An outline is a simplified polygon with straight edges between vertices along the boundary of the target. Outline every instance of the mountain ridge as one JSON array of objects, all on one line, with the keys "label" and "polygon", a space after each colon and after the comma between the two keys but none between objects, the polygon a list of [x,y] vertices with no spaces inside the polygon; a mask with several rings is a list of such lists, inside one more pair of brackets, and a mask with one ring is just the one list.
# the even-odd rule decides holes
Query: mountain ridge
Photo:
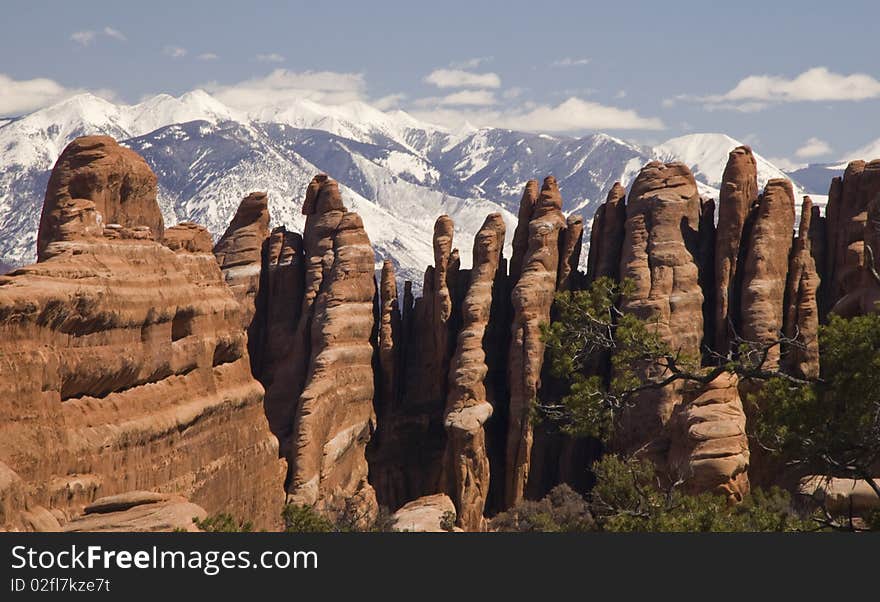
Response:
[{"label": "mountain ridge", "polygon": [[[232,109],[201,89],[175,97],[163,93],[133,105],[116,104],[86,92],[0,125],[0,232],[0,262],[14,266],[33,260],[40,206],[49,171],[65,145],[78,135],[109,134],[142,154],[159,177],[160,205],[168,225],[187,220],[204,223],[217,239],[243,196],[254,190],[268,191],[274,224],[302,230],[299,193],[316,172],[328,172],[341,183],[344,198],[361,214],[374,236],[379,260],[390,257],[403,277],[416,278],[431,261],[430,234],[436,216],[447,212],[456,224],[456,240],[471,241],[487,213],[499,212],[511,228],[524,182],[539,175],[555,174],[564,200],[564,213],[580,212],[588,221],[616,180],[628,187],[642,165],[653,159],[685,161],[694,171],[702,195],[716,197],[720,174],[714,173],[738,141],[723,134],[691,134],[648,148],[600,132],[577,138],[493,128],[465,128],[455,131],[422,122],[400,110],[383,112],[363,102],[324,106],[309,100],[246,112]],[[787,176],[768,161],[759,157],[759,181]],[[460,244],[463,266],[470,265],[470,244]]]}]

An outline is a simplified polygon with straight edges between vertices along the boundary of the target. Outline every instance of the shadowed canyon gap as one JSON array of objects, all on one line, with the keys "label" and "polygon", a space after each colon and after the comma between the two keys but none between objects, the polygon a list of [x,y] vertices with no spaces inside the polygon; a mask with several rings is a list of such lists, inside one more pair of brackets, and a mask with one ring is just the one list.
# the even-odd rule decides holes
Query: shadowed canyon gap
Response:
[{"label": "shadowed canyon gap", "polygon": [[[434,227],[434,258],[417,299],[410,281],[398,286],[393,263],[376,256],[359,215],[347,210],[336,181],[318,174],[305,190],[303,234],[271,227],[266,193],[248,194],[216,245],[203,227],[188,221],[166,229],[156,203],[156,178],[136,153],[98,136],[77,139],[62,153],[49,180],[38,237],[39,261],[0,278],[0,522],[5,528],[35,530],[186,527],[193,516],[226,512],[275,529],[284,500],[307,504],[330,516],[347,515],[367,524],[383,505],[397,512],[398,524],[433,530],[444,513],[453,512],[461,530],[485,530],[485,517],[567,480],[580,487],[596,447],[532,424],[532,404],[556,385],[546,378],[540,325],[552,320],[555,292],[581,289],[601,276],[634,282],[621,310],[644,317],[671,348],[705,362],[728,353],[739,337],[764,342],[782,333],[801,342],[791,354],[771,356],[805,377],[818,373],[818,323],[831,311],[848,316],[875,310],[880,229],[880,162],[853,162],[832,184],[826,217],[805,198],[796,235],[794,191],[786,180],[771,180],[759,191],[754,156],[747,146],[731,151],[717,204],[701,197],[690,169],[682,163],[648,162],[628,191],[615,184],[591,223],[587,273],[577,271],[585,224],[583,216],[566,215],[555,177],[525,184],[509,260],[502,255],[507,229],[500,213],[487,215],[473,242],[473,266],[461,268],[452,218],[440,215]],[[673,385],[641,393],[614,436],[613,447],[642,452],[691,491],[714,490],[738,500],[748,491],[751,461],[742,394],[750,385],[724,374],[706,385]],[[659,368],[638,366],[644,375]]]}]

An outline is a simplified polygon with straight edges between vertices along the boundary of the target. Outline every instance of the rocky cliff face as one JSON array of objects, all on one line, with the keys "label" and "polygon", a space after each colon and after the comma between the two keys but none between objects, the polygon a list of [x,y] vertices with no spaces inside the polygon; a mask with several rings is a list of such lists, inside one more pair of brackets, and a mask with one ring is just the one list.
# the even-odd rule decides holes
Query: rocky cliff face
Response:
[{"label": "rocky cliff face", "polygon": [[449,490],[458,513],[459,526],[467,530],[482,529],[483,515],[489,491],[490,467],[484,426],[494,410],[486,384],[489,373],[484,342],[491,315],[494,285],[496,281],[505,235],[505,226],[501,215],[496,213],[489,215],[474,240],[474,265],[470,273],[470,282],[462,304],[462,327],[458,334],[456,348],[449,371],[449,388],[444,421],[447,434],[447,447],[445,465]]},{"label": "rocky cliff face", "polygon": [[260,275],[262,264],[263,246],[269,235],[269,213],[266,193],[256,192],[248,195],[241,202],[231,222],[225,232],[214,247],[213,252],[222,271],[225,279],[242,306],[243,328],[250,328],[256,309],[256,299],[259,291]]},{"label": "rocky cliff face", "polygon": [[[315,298],[310,336],[310,353],[306,382],[296,408],[291,449],[289,495],[293,501],[313,505],[328,513],[355,512],[366,519],[377,512],[375,494],[367,479],[366,446],[375,427],[373,404],[374,389],[372,363],[373,300],[376,288],[373,274],[374,254],[360,218],[356,213],[344,212],[332,237],[332,257]],[[319,193],[314,215],[335,211],[332,180],[321,186],[331,190]]]},{"label": "rocky cliff face", "polygon": [[815,218],[811,198],[806,196],[802,204],[801,217],[797,237],[794,242],[789,262],[784,301],[784,335],[789,339],[796,340],[795,344],[784,350],[788,353],[785,361],[787,369],[800,378],[819,378],[819,343],[818,339],[819,321],[818,294],[820,281],[811,247],[811,221]]},{"label": "rocky cliff face", "polygon": [[257,302],[261,280],[264,246],[269,235],[269,213],[266,193],[256,192],[248,195],[241,202],[228,228],[214,247],[213,252],[222,271],[226,282],[241,305],[242,328],[248,333],[248,348],[254,368],[254,375],[258,374],[257,366],[262,363],[263,348],[261,323],[254,318],[258,309]]},{"label": "rocky cliff face", "polygon": [[[277,227],[269,235],[264,195],[253,194],[245,198],[226,234],[214,251],[226,271],[227,282],[239,289],[239,302],[255,309],[248,326],[260,349],[253,369],[266,389],[265,410],[271,429],[279,440],[281,456],[288,460],[286,486],[289,501],[312,506],[329,515],[355,515],[366,521],[377,512],[375,495],[368,481],[365,448],[375,428],[373,362],[374,299],[376,292],[373,251],[359,215],[346,211],[336,182],[323,174],[315,177],[307,189],[303,209],[307,222],[302,236]],[[235,268],[249,266],[245,274]]]},{"label": "rocky cliff face", "polygon": [[619,182],[615,182],[607,197],[606,201],[599,207],[594,215],[590,239],[590,251],[588,261],[587,279],[591,282],[598,278],[605,277],[617,280],[620,267],[620,255],[623,242],[626,217],[626,209],[625,200],[626,192]]},{"label": "rocky cliff face", "polygon": [[17,270],[0,281],[0,462],[3,466],[4,525],[15,528],[33,528],[27,517],[47,508],[62,522],[98,497],[145,489],[184,496],[210,512],[229,512],[250,517],[263,528],[276,525],[284,494],[278,485],[283,469],[262,411],[262,386],[251,377],[240,307],[225,284],[215,259],[204,245],[204,230],[189,224],[169,230],[171,250],[152,239],[164,231],[155,201],[155,179],[133,153],[104,138],[84,138],[70,145],[59,160],[51,179],[41,233],[40,262]]},{"label": "rocky cliff face", "polygon": [[[626,206],[627,216],[619,277],[633,281],[634,291],[623,301],[622,309],[651,322],[659,335],[670,347],[694,358],[699,358],[703,331],[703,295],[699,281],[698,254],[701,205],[695,181],[687,166],[679,163],[666,164],[652,162],[642,169],[632,187]],[[617,443],[620,449],[632,451],[656,442],[671,414],[673,407],[682,400],[677,385],[646,391],[625,412]],[[645,375],[656,373],[658,367],[649,365],[641,368]]]},{"label": "rocky cliff face", "polygon": [[746,418],[738,390],[738,381],[735,375],[724,373],[707,385],[689,388],[685,393],[682,403],[676,407],[669,424],[670,446],[668,460],[669,470],[675,481],[681,481],[685,491],[696,493],[711,491],[721,493],[733,501],[740,501],[749,490],[748,470],[750,453],[746,431]]},{"label": "rocky cliff face", "polygon": [[[789,180],[773,179],[768,182],[759,200],[750,234],[749,245],[742,265],[741,322],[741,336],[749,341],[766,344],[779,338],[783,325],[783,304],[795,216],[793,191]],[[778,366],[780,355],[778,344],[769,350],[765,365],[769,370]]]},{"label": "rocky cliff face", "polygon": [[[297,330],[303,305],[305,274],[305,259],[302,236],[280,227],[274,229],[265,244],[266,250],[260,275],[261,285],[257,302],[256,327],[260,343],[260,352],[252,357],[252,367],[266,390],[264,406],[271,430],[279,439],[282,456],[287,456],[293,423],[293,414],[296,406],[295,401],[302,389],[303,355],[302,345],[297,346]],[[254,364],[254,359],[259,359],[259,363]]]},{"label": "rocky cliff face", "polygon": [[148,227],[156,239],[162,239],[164,224],[156,198],[157,178],[143,159],[135,152],[118,145],[113,138],[106,136],[87,136],[75,139],[59,157],[48,184],[41,216],[37,244],[38,260],[46,259],[46,248],[51,242],[84,238],[100,232],[96,225],[83,220],[82,206],[90,201],[102,225],[114,224],[131,229],[140,226]]},{"label": "rocky cliff face", "polygon": [[876,310],[875,303],[880,297],[876,290],[876,280],[868,268],[872,255],[875,262],[879,254],[875,248],[866,253],[866,244],[875,234],[869,223],[869,208],[880,192],[880,159],[868,162],[854,161],[849,164],[842,179],[836,178],[832,181],[827,209],[828,255],[826,265],[827,277],[831,285],[825,289],[827,307],[834,313],[848,317]]},{"label": "rocky cliff face", "polygon": [[[540,325],[549,322],[551,305],[556,291],[557,273],[559,265],[559,237],[566,223],[561,210],[562,201],[555,178],[547,176],[530,212],[521,209],[520,216],[528,215],[528,244],[523,255],[521,272],[512,291],[513,320],[508,358],[510,393],[505,462],[505,504],[510,507],[523,497],[529,473],[533,435],[530,417],[531,405],[539,390],[545,343],[541,340]],[[531,182],[524,196],[524,204],[531,201]]]},{"label": "rocky cliff face", "polygon": [[[228,512],[269,528],[276,524],[283,498],[367,524],[382,504],[397,512],[397,521],[427,530],[448,529],[451,514],[460,530],[482,530],[486,516],[564,481],[584,487],[588,464],[601,450],[543,427],[534,432],[530,416],[533,399],[558,399],[560,385],[545,375],[540,326],[552,319],[555,292],[581,289],[600,276],[632,281],[634,287],[620,308],[648,320],[665,342],[699,366],[715,365],[733,349],[734,336],[766,344],[783,332],[793,343],[771,352],[770,362],[805,378],[818,375],[818,324],[826,309],[848,316],[876,309],[880,283],[880,162],[855,162],[832,186],[827,218],[805,198],[797,236],[793,238],[794,198],[789,182],[772,179],[758,195],[754,155],[744,146],[730,152],[714,226],[715,201],[700,198],[693,175],[683,163],[648,163],[627,192],[616,184],[593,219],[587,274],[577,272],[585,222],[577,215],[565,219],[555,178],[525,184],[509,269],[502,253],[506,231],[501,214],[489,214],[473,242],[473,267],[461,269],[450,217],[439,216],[433,234],[434,264],[426,269],[421,298],[415,299],[410,281],[399,288],[393,263],[384,261],[377,282],[375,253],[359,216],[346,209],[335,180],[317,175],[305,190],[303,234],[270,228],[265,194],[249,194],[216,246],[203,226],[187,222],[165,229],[155,205],[155,179],[138,156],[106,138],[84,138],[64,151],[49,184],[40,232],[40,262],[0,277],[0,526],[30,529],[149,529],[181,526],[182,512]],[[689,491],[717,491],[737,501],[749,490],[750,455],[741,391],[758,385],[723,374],[707,384],[679,384],[642,392],[624,415],[613,443],[620,451],[640,451]],[[607,357],[589,368],[608,378]],[[642,376],[658,375],[658,365],[636,366]]]},{"label": "rocky cliff face", "polygon": [[722,178],[718,202],[718,219],[714,259],[715,277],[715,335],[712,341],[717,351],[724,353],[730,347],[732,335],[738,330],[740,278],[738,267],[741,262],[740,254],[743,249],[743,236],[747,218],[758,196],[756,161],[750,147],[742,146],[731,151]]}]

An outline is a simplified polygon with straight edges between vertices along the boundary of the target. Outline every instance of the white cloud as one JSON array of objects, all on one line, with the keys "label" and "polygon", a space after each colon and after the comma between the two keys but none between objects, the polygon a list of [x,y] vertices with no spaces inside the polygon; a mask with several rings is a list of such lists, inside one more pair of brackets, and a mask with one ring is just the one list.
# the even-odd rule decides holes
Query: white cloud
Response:
[{"label": "white cloud", "polygon": [[75,42],[83,46],[87,46],[94,42],[96,35],[94,31],[87,30],[85,31],[77,31],[70,35],[70,39]]},{"label": "white cloud", "polygon": [[0,74],[0,115],[14,116],[29,112],[57,101],[67,95],[68,91],[62,86],[51,79],[43,78],[16,81],[5,75]]},{"label": "white cloud", "polygon": [[434,97],[422,98],[416,101],[415,104],[422,107],[431,106],[491,106],[498,103],[493,92],[488,90],[463,90],[441,97]]},{"label": "white cloud", "polygon": [[127,37],[123,33],[117,29],[113,28],[109,26],[104,26],[103,33],[107,36],[120,41],[127,41]]},{"label": "white cloud", "polygon": [[626,90],[620,89],[614,96],[615,99],[621,99],[626,98],[627,94]]},{"label": "white cloud", "polygon": [[751,75],[741,80],[729,91],[722,94],[702,96],[681,95],[663,102],[665,106],[671,106],[675,100],[704,103],[706,108],[711,109],[736,110],[742,112],[752,112],[762,110],[775,103],[835,101],[859,101],[876,98],[880,98],[880,81],[869,75],[858,73],[846,75],[832,72],[825,67],[814,67],[792,78],[770,75]]},{"label": "white cloud", "polygon": [[589,64],[592,60],[589,58],[580,58],[567,57],[554,61],[551,63],[551,67],[568,67],[583,66]]},{"label": "white cloud", "polygon": [[807,166],[805,163],[800,163],[792,161],[790,159],[782,157],[768,157],[768,161],[783,171],[790,172]]},{"label": "white cloud", "polygon": [[110,26],[106,26],[99,32],[89,30],[77,31],[70,35],[71,40],[82,46],[88,46],[95,42],[99,33],[107,37],[120,41],[127,41],[127,38],[121,31]]},{"label": "white cloud", "polygon": [[280,63],[285,61],[285,57],[279,54],[275,53],[268,53],[266,54],[260,54],[256,55],[256,59],[260,62],[273,63]]},{"label": "white cloud", "polygon": [[321,71],[294,72],[284,69],[276,69],[266,76],[254,78],[230,85],[208,84],[204,87],[222,102],[239,109],[250,110],[292,102],[297,100],[308,99],[327,104],[339,104],[364,98],[365,84],[362,74]]},{"label": "white cloud", "polygon": [[[4,74],[0,73],[0,116],[19,116],[58,102],[76,94],[82,93],[87,90],[68,88],[48,78],[38,78],[27,80],[15,80]],[[97,90],[91,92],[111,100],[115,95],[109,90]]]},{"label": "white cloud", "polygon": [[828,143],[816,137],[810,137],[794,154],[799,158],[806,159],[818,157],[824,155],[830,154],[833,150]]},{"label": "white cloud", "polygon": [[429,110],[414,110],[412,114],[427,121],[455,128],[466,122],[476,126],[488,126],[539,132],[572,132],[576,131],[614,129],[657,130],[666,128],[661,119],[643,117],[635,111],[608,106],[572,97],[557,105],[538,105],[527,103],[522,107],[508,110],[474,109],[454,109],[439,107]]},{"label": "white cloud", "polygon": [[216,60],[220,57],[216,54],[211,52],[208,52],[199,54],[196,58],[202,61],[209,61]]},{"label": "white cloud", "polygon": [[501,84],[500,77],[495,73],[475,73],[458,69],[436,69],[423,79],[424,81],[440,88],[499,88]]},{"label": "white cloud", "polygon": [[170,45],[163,48],[163,54],[172,58],[181,58],[187,55],[187,49],[177,46]]},{"label": "white cloud", "polygon": [[572,97],[556,106],[540,106],[522,114],[510,116],[501,121],[508,123],[507,127],[535,131],[568,131],[588,129],[633,129],[656,130],[666,128],[660,119],[642,117],[636,111],[608,106]]},{"label": "white cloud", "polygon": [[407,98],[407,95],[402,93],[394,93],[371,101],[370,104],[376,108],[383,111],[393,109],[399,108],[401,102]]}]

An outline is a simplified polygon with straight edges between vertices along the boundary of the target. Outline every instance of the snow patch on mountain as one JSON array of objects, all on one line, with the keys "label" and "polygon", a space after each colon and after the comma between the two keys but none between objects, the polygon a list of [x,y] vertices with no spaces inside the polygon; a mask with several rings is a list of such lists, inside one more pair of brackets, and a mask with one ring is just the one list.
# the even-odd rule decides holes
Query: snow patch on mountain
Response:
[{"label": "snow patch on mountain", "polygon": [[[696,180],[716,191],[720,187],[729,152],[744,143],[724,134],[712,133],[699,133],[673,138],[655,147],[652,152],[658,160],[669,161],[681,161],[690,167]],[[757,176],[759,187],[763,188],[770,179],[778,178],[791,179],[787,174],[758,153],[754,153],[757,165]],[[802,188],[793,182],[796,194],[803,193]]]},{"label": "snow patch on mountain", "polygon": [[[474,236],[489,213],[500,212],[508,228],[507,257],[523,186],[528,179],[556,176],[567,214],[578,212],[588,221],[616,180],[628,187],[644,164],[653,159],[684,161],[693,169],[702,194],[715,198],[729,150],[741,143],[723,134],[697,134],[675,138],[651,149],[601,133],[576,138],[467,126],[454,131],[423,122],[400,110],[384,112],[362,102],[325,106],[307,99],[242,113],[228,107],[206,92],[198,89],[178,97],[162,94],[133,105],[115,104],[90,94],[82,94],[18,119],[0,122],[0,262],[16,266],[33,260],[41,205],[50,170],[64,147],[77,135],[109,134],[143,155],[159,178],[159,204],[167,224],[188,220],[204,224],[216,238],[223,232],[242,198],[256,189],[268,192],[272,223],[301,231],[305,221],[300,209],[305,188],[315,173],[326,172],[339,181],[346,206],[361,214],[379,259],[392,258],[403,277],[420,282],[425,267],[433,262],[432,235],[435,219],[447,213],[455,223],[455,245],[459,248],[463,267],[469,267]],[[786,174],[757,154],[760,183]]]}]

